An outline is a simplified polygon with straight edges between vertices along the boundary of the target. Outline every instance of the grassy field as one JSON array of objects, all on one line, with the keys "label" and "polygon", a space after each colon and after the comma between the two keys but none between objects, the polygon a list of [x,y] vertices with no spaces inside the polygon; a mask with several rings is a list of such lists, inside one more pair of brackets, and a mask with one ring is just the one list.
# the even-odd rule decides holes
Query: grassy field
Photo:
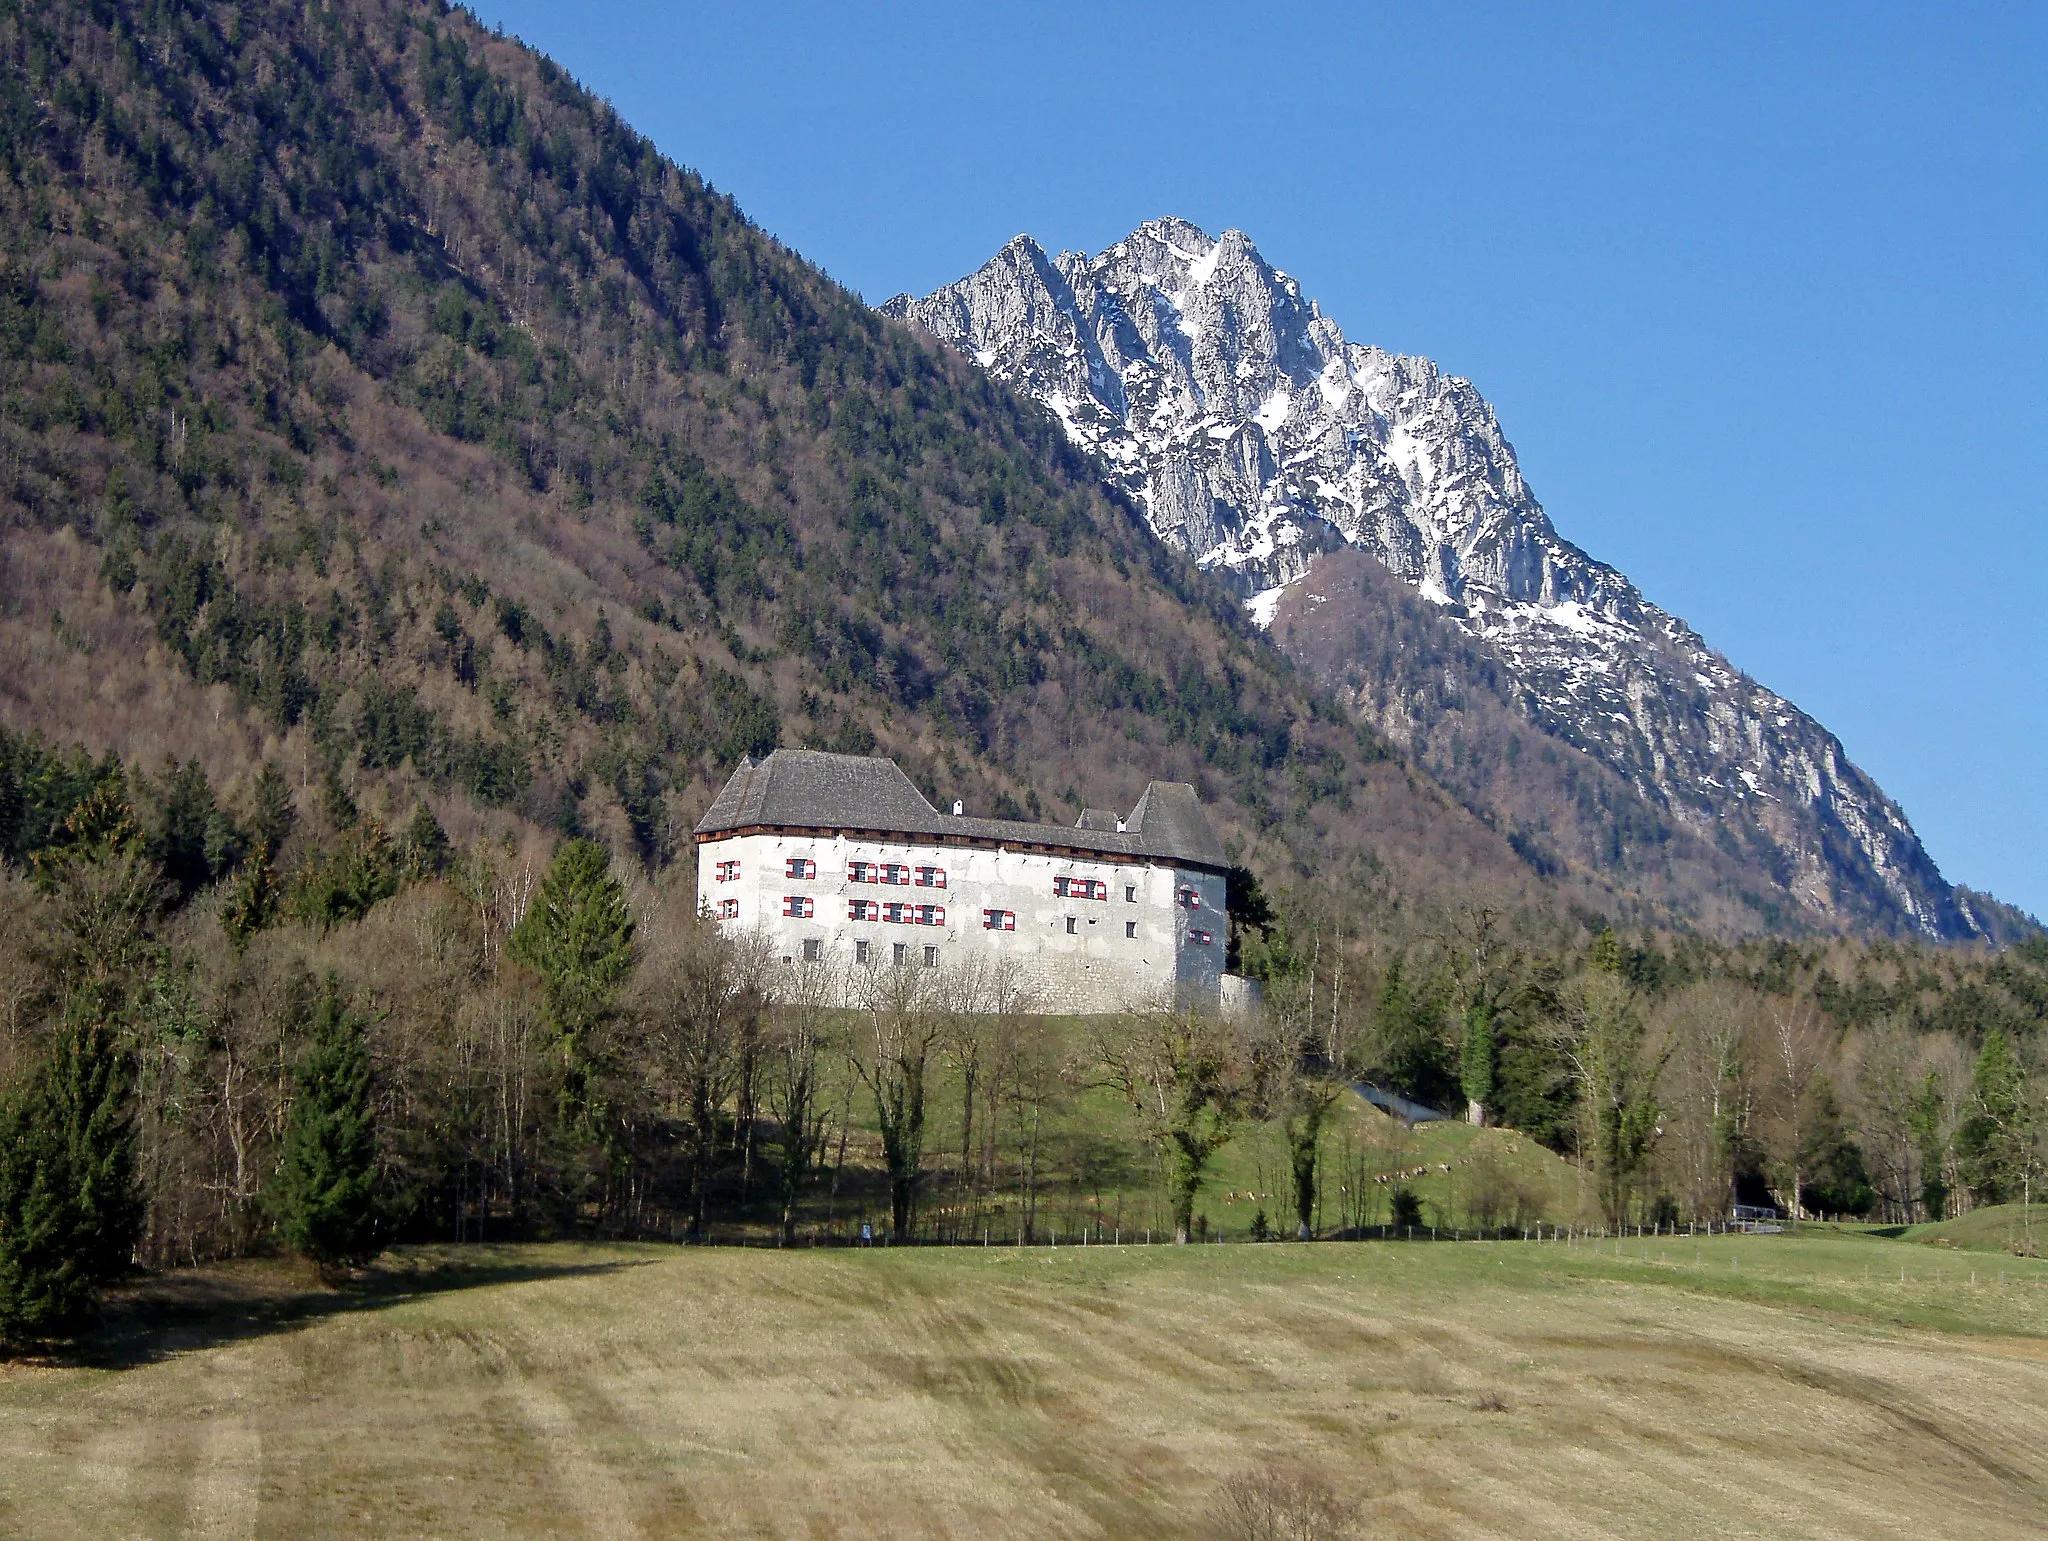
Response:
[{"label": "grassy field", "polygon": [[1943,1254],[1864,1234],[1809,1229],[1798,1235],[1599,1244],[1401,1243],[788,1252],[575,1245],[413,1251],[391,1256],[356,1289],[327,1292],[281,1265],[240,1265],[158,1280],[121,1308],[75,1362],[0,1369],[0,1531],[10,1535],[1164,1536],[1218,1534],[1219,1493],[1247,1471],[1303,1491],[1320,1484],[1350,1510],[1347,1534],[1402,1536],[2039,1536],[2048,1525],[2048,1264]]},{"label": "grassy field", "polygon": [[[1409,1187],[1422,1205],[1425,1224],[1470,1229],[1595,1222],[1596,1218],[1582,1178],[1572,1165],[1522,1133],[1449,1122],[1408,1127],[1348,1091],[1340,1097],[1322,1134],[1318,1232],[1388,1223],[1393,1187]],[[1061,1089],[1032,1129],[1037,1167],[1032,1206],[1038,1237],[1073,1237],[1092,1227],[1133,1237],[1171,1227],[1157,1157],[1129,1108],[1104,1088],[1086,1086],[1087,1023],[1076,1018],[1039,1018],[1054,1060],[1070,1067]],[[952,1066],[940,1063],[931,1075],[927,1187],[920,1223],[945,1235],[1016,1236],[1023,1212],[1024,1129],[1014,1113],[999,1118],[994,1191],[972,1194],[960,1179],[960,1085]],[[1294,1223],[1288,1154],[1276,1126],[1251,1121],[1214,1157],[1195,1207],[1214,1235],[1247,1238],[1262,1211],[1270,1228],[1291,1234]],[[885,1228],[889,1211],[879,1140],[867,1094],[852,1089],[846,1166],[829,1200],[819,1184],[800,1208],[801,1222],[828,1235],[856,1233],[862,1220]],[[730,1203],[717,1229],[722,1236],[772,1238],[774,1211],[759,1188],[752,1212],[736,1216]],[[985,1110],[978,1136],[988,1138]]]},{"label": "grassy field", "polygon": [[1896,1233],[1906,1239],[1926,1245],[1961,1250],[2027,1255],[2030,1239],[2034,1256],[2048,1251],[2048,1209],[2036,1202],[2027,1213],[2020,1204],[1988,1206],[1947,1221],[1912,1226]]}]

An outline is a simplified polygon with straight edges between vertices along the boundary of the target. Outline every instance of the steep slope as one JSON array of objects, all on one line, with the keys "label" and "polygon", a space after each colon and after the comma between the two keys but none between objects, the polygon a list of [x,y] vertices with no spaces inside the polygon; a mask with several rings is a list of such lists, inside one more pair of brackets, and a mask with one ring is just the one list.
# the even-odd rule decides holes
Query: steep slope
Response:
[{"label": "steep slope", "polygon": [[[902,295],[883,308],[955,343],[996,376],[1041,400],[1114,485],[1140,503],[1163,541],[1233,579],[1261,624],[1270,624],[1320,552],[1349,545],[1382,562],[1503,665],[1498,699],[1549,737],[1598,761],[1653,815],[1727,858],[1705,865],[1730,874],[1756,920],[1881,928],[1947,938],[1978,934],[1900,811],[1815,720],[1742,674],[1682,621],[1650,604],[1625,576],[1562,539],[1524,482],[1491,408],[1471,385],[1424,360],[1353,343],[1237,230],[1215,240],[1183,220],[1152,221],[1094,258],[1067,252],[1052,260],[1028,237],[1017,238],[974,274],[921,300]],[[1617,873],[1642,860],[1621,838],[1606,865]],[[1344,674],[1343,660],[1322,659],[1323,673]]]},{"label": "steep slope", "polygon": [[1160,544],[1037,410],[916,330],[886,321],[749,224],[734,204],[670,162],[546,60],[432,4],[15,3],[0,6],[0,723],[139,761],[196,760],[231,787],[267,756],[292,770],[306,813],[355,802],[395,819],[424,794],[456,835],[589,829],[657,866],[687,852],[687,830],[735,757],[785,743],[894,753],[925,791],[993,814],[1059,817],[1129,800],[1153,776],[1197,782],[1234,854],[1278,874],[1313,871],[1405,901],[1483,891],[1522,905],[1547,902],[1535,875],[1498,834],[1397,760],[1247,626],[1227,589]]}]

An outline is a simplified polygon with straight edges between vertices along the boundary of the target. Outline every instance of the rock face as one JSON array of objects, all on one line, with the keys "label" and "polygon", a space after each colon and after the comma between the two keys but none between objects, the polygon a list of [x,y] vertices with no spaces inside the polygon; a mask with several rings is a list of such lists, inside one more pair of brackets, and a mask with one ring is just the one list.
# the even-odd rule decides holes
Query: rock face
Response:
[{"label": "rock face", "polygon": [[[1741,673],[1680,619],[1652,605],[1625,576],[1562,539],[1524,481],[1492,409],[1469,381],[1443,374],[1433,362],[1354,343],[1238,230],[1216,239],[1180,219],[1158,219],[1094,257],[1068,252],[1053,258],[1021,235],[976,272],[920,300],[900,295],[882,308],[955,344],[1000,379],[1042,402],[1144,513],[1157,534],[1236,586],[1263,627],[1323,551],[1352,546],[1370,554],[1500,659],[1511,705],[1545,733],[1601,762],[1677,825],[1745,867],[1759,890],[1794,901],[1808,923],[1961,938],[1979,931],[1897,807],[1818,722]],[[1776,898],[1751,908],[1769,917]]]}]

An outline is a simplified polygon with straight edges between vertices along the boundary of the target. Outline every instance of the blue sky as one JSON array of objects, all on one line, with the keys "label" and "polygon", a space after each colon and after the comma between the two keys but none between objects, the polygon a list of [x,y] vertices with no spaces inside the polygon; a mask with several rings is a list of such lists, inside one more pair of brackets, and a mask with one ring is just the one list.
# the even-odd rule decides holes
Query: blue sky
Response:
[{"label": "blue sky", "polygon": [[1049,247],[1097,250],[1161,213],[1243,230],[1356,340],[1433,357],[1492,399],[1532,486],[1564,535],[1620,568],[1754,676],[1816,714],[1904,807],[1947,876],[2048,914],[2048,6],[1802,6],[1051,6],[542,4],[503,0],[478,12],[556,57],[661,147],[735,197],[756,221],[872,301],[956,279],[1021,230]]}]

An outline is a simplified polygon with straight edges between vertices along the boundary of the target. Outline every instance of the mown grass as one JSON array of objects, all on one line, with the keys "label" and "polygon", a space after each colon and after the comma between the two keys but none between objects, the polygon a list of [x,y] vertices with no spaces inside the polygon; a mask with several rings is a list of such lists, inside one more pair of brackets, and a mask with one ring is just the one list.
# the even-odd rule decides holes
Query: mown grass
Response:
[{"label": "mown grass", "polygon": [[327,1292],[283,1265],[242,1265],[159,1281],[136,1293],[74,1360],[0,1371],[0,1533],[32,1535],[174,1534],[1166,1536],[1215,1534],[1218,1495],[1234,1475],[1265,1470],[1327,1486],[1349,1510],[1352,1534],[1409,1536],[2036,1536],[2048,1519],[2048,1264],[1945,1257],[1862,1233],[1818,1228],[1793,1236],[1582,1244],[1482,1242],[836,1250],[678,1249],[650,1245],[423,1248],[392,1255],[352,1290]]}]

